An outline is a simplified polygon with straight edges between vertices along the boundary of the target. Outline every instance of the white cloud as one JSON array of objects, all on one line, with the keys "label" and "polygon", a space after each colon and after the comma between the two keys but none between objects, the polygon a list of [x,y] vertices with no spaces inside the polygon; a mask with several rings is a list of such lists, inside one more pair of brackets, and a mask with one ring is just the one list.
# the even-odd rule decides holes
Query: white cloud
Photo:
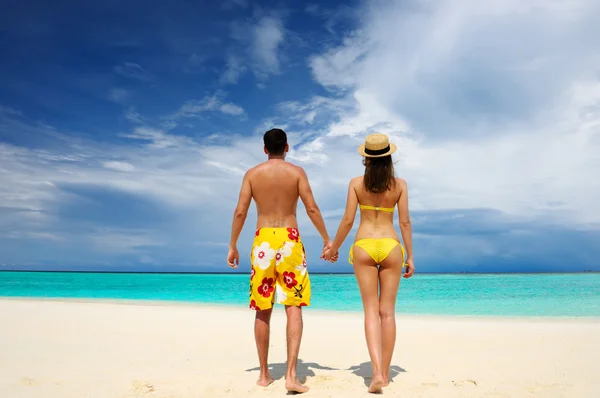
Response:
[{"label": "white cloud", "polygon": [[129,108],[125,113],[125,118],[131,122],[137,124],[146,124],[148,121],[138,112],[133,108]]},{"label": "white cloud", "polygon": [[131,93],[128,91],[124,89],[120,88],[112,88],[109,92],[109,99],[114,102],[116,103],[123,104],[127,103],[129,101],[131,97]]},{"label": "white cloud", "polygon": [[244,113],[244,109],[239,106],[236,105],[231,103],[226,103],[222,105],[219,108],[222,113],[233,115],[240,115]]},{"label": "white cloud", "polygon": [[351,36],[344,38],[344,45],[333,48],[322,55],[316,55],[310,59],[311,68],[316,80],[325,87],[343,90],[355,87],[360,70],[363,65],[358,61],[362,60],[367,51],[368,47],[367,39],[363,37],[361,32],[353,32]]},{"label": "white cloud", "polygon": [[226,62],[226,68],[220,78],[221,83],[228,84],[234,84],[238,82],[241,76],[245,73],[247,69],[245,65],[243,65],[243,61],[240,57],[233,54],[228,54]]},{"label": "white cloud", "polygon": [[0,237],[4,238],[13,239],[22,239],[45,240],[59,242],[63,240],[60,236],[50,232],[36,231],[20,231],[11,230],[0,233]]},{"label": "white cloud", "polygon": [[353,25],[358,16],[357,9],[347,4],[340,4],[333,8],[327,8],[317,4],[310,4],[305,7],[305,12],[313,17],[322,18],[324,21],[324,28],[329,32],[337,36],[336,27],[338,25],[342,25],[344,26]]},{"label": "white cloud", "polygon": [[103,163],[103,165],[105,168],[117,171],[128,172],[132,172],[135,170],[135,166],[131,164],[126,162],[116,161],[108,161]]},{"label": "white cloud", "polygon": [[127,78],[138,80],[145,82],[152,80],[153,76],[139,64],[131,62],[125,62],[124,64],[115,66],[113,69],[115,73]]},{"label": "white cloud", "polygon": [[253,57],[258,67],[265,73],[279,73],[279,64],[277,51],[284,38],[283,24],[280,19],[268,16],[260,19],[253,28],[252,32],[253,36],[252,51]]},{"label": "white cloud", "polygon": [[0,113],[10,114],[11,115],[20,116],[21,114],[22,113],[12,108],[0,105]]},{"label": "white cloud", "polygon": [[190,100],[185,102],[180,108],[176,114],[168,118],[174,120],[186,117],[195,117],[204,112],[211,111],[217,111],[231,115],[244,115],[244,109],[238,105],[224,101],[225,94],[220,91],[210,96],[207,96],[200,100]]},{"label": "white cloud", "polygon": [[123,135],[126,137],[147,141],[149,142],[148,147],[155,149],[164,149],[178,147],[192,142],[192,140],[186,137],[170,135],[161,130],[147,127],[136,127],[132,133]]},{"label": "white cloud", "polygon": [[230,53],[227,58],[227,66],[221,78],[222,83],[233,83],[237,82],[242,74],[246,71],[248,66],[259,80],[264,81],[271,74],[280,74],[280,50],[286,36],[282,19],[275,15],[263,15],[251,23],[246,23],[236,22],[231,25],[231,36],[243,46],[236,54]]}]

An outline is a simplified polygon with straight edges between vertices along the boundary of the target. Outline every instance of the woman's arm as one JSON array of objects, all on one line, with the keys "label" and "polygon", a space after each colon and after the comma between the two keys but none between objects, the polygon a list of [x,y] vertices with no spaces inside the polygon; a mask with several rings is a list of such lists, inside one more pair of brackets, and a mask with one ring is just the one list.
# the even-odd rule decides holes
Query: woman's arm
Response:
[{"label": "woman's arm", "polygon": [[353,226],[358,205],[358,200],[354,186],[355,188],[356,179],[352,179],[349,184],[348,191],[345,213],[341,221],[330,250],[332,254],[337,253]]},{"label": "woman's arm", "polygon": [[401,233],[407,255],[407,261],[406,259],[407,269],[404,275],[406,278],[410,277],[414,273],[414,269],[412,247],[412,229],[408,205],[408,190],[406,182],[402,179],[398,179],[401,189],[400,196],[398,202],[399,221]]}]

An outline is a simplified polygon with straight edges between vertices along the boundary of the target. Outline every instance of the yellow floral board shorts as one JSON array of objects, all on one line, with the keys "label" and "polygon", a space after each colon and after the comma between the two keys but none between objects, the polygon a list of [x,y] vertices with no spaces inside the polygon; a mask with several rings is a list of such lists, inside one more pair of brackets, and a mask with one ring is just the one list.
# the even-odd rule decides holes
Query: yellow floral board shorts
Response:
[{"label": "yellow floral board shorts", "polygon": [[296,228],[261,228],[256,230],[251,255],[250,296],[250,310],[264,310],[272,308],[276,297],[279,304],[290,306],[309,306],[311,293],[309,276],[307,270],[305,249]]}]

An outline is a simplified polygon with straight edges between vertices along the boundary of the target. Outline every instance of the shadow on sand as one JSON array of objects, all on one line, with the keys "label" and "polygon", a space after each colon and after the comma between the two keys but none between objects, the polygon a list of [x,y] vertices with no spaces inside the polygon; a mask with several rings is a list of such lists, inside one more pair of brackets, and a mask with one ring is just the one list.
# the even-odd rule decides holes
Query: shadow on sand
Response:
[{"label": "shadow on sand", "polygon": [[[372,367],[370,362],[364,362],[360,364],[350,367],[348,370],[352,371],[352,373],[358,376],[363,378],[365,386],[369,387],[372,377]],[[390,368],[390,382],[392,382],[397,375],[402,372],[406,372],[406,370],[393,364]]]},{"label": "shadow on sand", "polygon": [[[314,377],[315,373],[312,369],[323,370],[340,370],[331,367],[323,366],[317,363],[311,362],[305,362],[300,358],[297,363],[297,377],[300,382],[304,384],[307,377]],[[271,376],[274,380],[280,380],[285,376],[287,368],[287,363],[276,363],[274,364],[269,364],[269,368]],[[260,371],[260,367],[254,367],[256,368],[246,369],[246,372]]]}]

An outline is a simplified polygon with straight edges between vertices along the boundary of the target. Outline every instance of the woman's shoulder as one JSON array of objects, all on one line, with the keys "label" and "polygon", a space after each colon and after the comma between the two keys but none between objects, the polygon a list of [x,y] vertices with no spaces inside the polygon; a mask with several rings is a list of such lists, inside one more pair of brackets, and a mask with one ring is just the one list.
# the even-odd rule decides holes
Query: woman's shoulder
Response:
[{"label": "woman's shoulder", "polygon": [[399,191],[403,191],[406,189],[407,185],[406,180],[402,179],[404,178],[396,177],[395,180],[397,189],[401,190]]},{"label": "woman's shoulder", "polygon": [[364,177],[365,176],[361,175],[355,177],[350,180],[350,185],[353,185],[358,184],[362,182]]}]

